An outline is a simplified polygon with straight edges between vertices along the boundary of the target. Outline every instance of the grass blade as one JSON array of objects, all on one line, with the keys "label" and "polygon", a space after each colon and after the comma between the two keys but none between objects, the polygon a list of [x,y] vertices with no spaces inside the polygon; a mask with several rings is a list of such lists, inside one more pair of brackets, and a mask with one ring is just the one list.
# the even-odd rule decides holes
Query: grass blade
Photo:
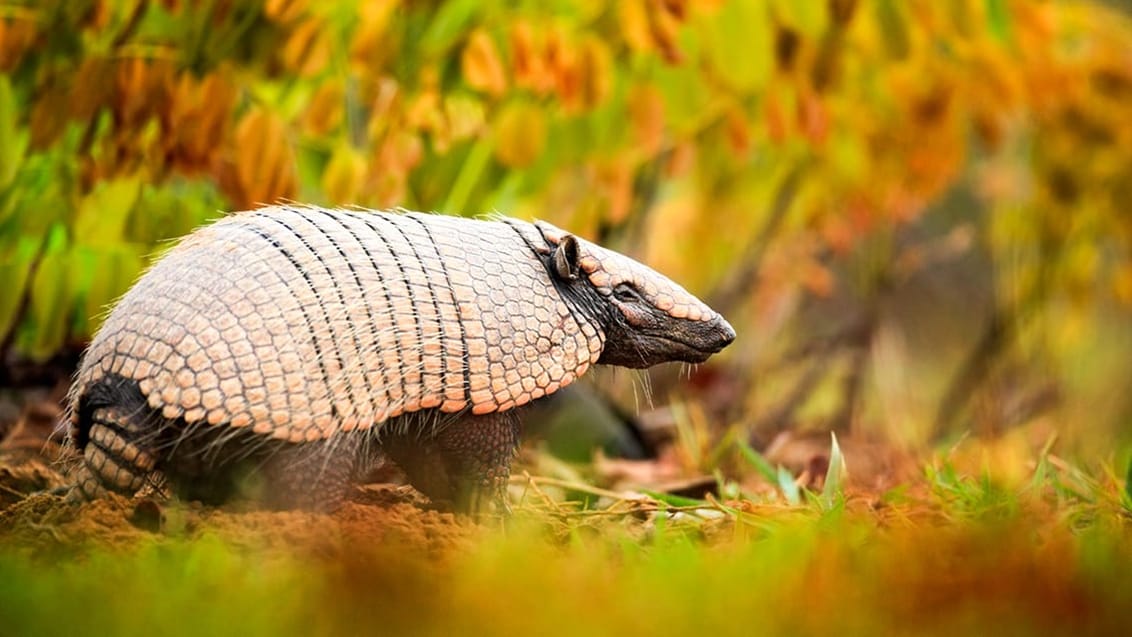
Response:
[{"label": "grass blade", "polygon": [[772,483],[778,482],[778,472],[763,455],[753,448],[744,440],[740,438],[736,438],[735,443],[740,453],[747,462],[761,475],[768,481]]},{"label": "grass blade", "polygon": [[821,495],[821,501],[826,507],[831,507],[842,492],[842,483],[846,470],[846,465],[837,440],[836,434],[831,431],[831,445],[829,463]]},{"label": "grass blade", "polygon": [[801,495],[799,487],[795,480],[794,476],[785,468],[779,465],[777,470],[776,481],[788,503],[792,505],[797,505],[801,504]]}]

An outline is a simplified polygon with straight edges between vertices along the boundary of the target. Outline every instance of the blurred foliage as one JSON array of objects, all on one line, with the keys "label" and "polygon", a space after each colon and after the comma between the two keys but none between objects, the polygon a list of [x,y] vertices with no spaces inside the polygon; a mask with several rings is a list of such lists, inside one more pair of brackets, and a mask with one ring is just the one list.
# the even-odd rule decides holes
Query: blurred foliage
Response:
[{"label": "blurred foliage", "polygon": [[105,514],[90,520],[79,543],[51,539],[53,523],[32,524],[36,550],[0,541],[0,621],[8,635],[106,634],[221,635],[461,634],[536,635],[891,635],[1107,635],[1124,634],[1132,604],[1128,510],[1115,479],[1092,480],[1072,467],[1044,458],[1024,488],[1003,488],[943,460],[931,466],[919,492],[893,491],[880,497],[840,496],[832,507],[821,498],[794,504],[752,494],[676,507],[639,495],[605,501],[602,509],[581,509],[531,490],[505,531],[450,522],[448,533],[415,534],[412,522],[439,516],[402,519],[404,509],[386,508],[385,525],[360,528],[358,511],[343,516],[231,512],[225,526],[216,517],[194,528],[148,534]]},{"label": "blurred foliage", "polygon": [[[787,401],[822,412],[824,375],[842,370],[821,418],[766,403],[768,395],[732,399],[752,415],[723,415],[753,429],[809,419],[840,428],[878,410],[897,428],[932,418],[893,397],[908,373],[882,302],[893,288],[976,254],[992,300],[969,308],[983,320],[963,344],[924,350],[958,369],[951,380],[934,382],[940,413],[925,435],[946,431],[980,387],[996,387],[1017,368],[1047,370],[1060,397],[1088,352],[1107,349],[1087,334],[1105,316],[1125,320],[1132,301],[1132,126],[1132,24],[1116,10],[1097,4],[1019,0],[733,0],[375,1],[239,0],[31,0],[0,5],[0,354],[43,359],[90,336],[104,307],[126,288],[160,244],[225,211],[286,199],[327,204],[538,216],[631,252],[704,294],[739,325],[742,339],[725,359],[741,377],[767,377],[799,351],[823,370],[785,381]],[[1125,368],[1112,365],[1077,376],[1081,407],[1095,398],[1094,380]],[[829,319],[818,330],[798,318],[823,299],[835,303]],[[968,195],[958,212],[943,205],[958,192]],[[1126,400],[1107,424],[1132,417]],[[961,285],[958,303],[981,292]]]}]

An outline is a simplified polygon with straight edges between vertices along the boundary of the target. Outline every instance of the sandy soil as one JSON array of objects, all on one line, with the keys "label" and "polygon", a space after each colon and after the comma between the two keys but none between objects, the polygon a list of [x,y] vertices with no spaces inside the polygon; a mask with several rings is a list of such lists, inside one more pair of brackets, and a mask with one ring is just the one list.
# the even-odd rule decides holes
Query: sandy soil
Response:
[{"label": "sandy soil", "polygon": [[234,546],[305,553],[332,559],[349,553],[357,546],[397,546],[414,553],[442,558],[449,551],[463,547],[483,531],[483,527],[466,518],[429,509],[427,501],[409,487],[373,484],[359,488],[342,508],[331,514],[250,510],[238,506],[215,508],[193,503],[177,503],[149,497],[129,498],[113,496],[80,505],[69,504],[62,496],[49,493],[69,483],[63,469],[74,461],[52,435],[58,414],[52,407],[27,407],[16,423],[4,428],[0,442],[0,542],[33,553],[80,553],[97,548],[128,548],[138,543],[215,536]]}]

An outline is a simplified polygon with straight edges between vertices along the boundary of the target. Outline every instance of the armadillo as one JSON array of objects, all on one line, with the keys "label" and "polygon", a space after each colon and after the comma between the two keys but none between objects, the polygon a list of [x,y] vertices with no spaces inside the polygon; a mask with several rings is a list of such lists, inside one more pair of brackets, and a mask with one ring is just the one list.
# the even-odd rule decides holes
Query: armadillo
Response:
[{"label": "armadillo", "polygon": [[502,217],[475,219],[401,211],[335,210],[289,204],[233,214],[193,232],[167,251],[117,302],[85,351],[69,396],[70,440],[83,457],[71,495],[85,500],[110,490],[130,494],[158,479],[183,498],[220,502],[250,490],[266,505],[276,508],[333,509],[362,475],[388,460],[400,466],[410,483],[434,501],[467,511],[500,501],[520,437],[516,409],[568,386],[595,364],[641,368],[667,361],[702,362],[734,340],[735,332],[724,318],[667,278],[644,265],[547,224]]}]

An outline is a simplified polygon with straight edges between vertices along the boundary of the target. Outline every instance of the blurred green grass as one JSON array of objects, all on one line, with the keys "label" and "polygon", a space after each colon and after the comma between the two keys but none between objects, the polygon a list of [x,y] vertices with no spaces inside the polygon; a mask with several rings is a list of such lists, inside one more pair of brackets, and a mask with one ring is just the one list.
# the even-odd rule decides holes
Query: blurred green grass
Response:
[{"label": "blurred green grass", "polygon": [[0,635],[144,634],[183,635],[338,635],[342,634],[611,635],[882,635],[887,634],[1120,635],[1132,613],[1132,502],[1117,478],[1094,479],[1076,469],[1042,461],[1029,482],[1012,487],[957,472],[948,465],[928,467],[923,481],[877,497],[816,493],[800,505],[743,500],[696,511],[642,513],[562,515],[528,505],[520,506],[505,528],[490,530],[472,544],[440,554],[396,545],[353,546],[342,554],[241,548],[206,533],[193,539],[156,536],[135,546],[75,554],[30,554],[10,546],[0,549]]}]

